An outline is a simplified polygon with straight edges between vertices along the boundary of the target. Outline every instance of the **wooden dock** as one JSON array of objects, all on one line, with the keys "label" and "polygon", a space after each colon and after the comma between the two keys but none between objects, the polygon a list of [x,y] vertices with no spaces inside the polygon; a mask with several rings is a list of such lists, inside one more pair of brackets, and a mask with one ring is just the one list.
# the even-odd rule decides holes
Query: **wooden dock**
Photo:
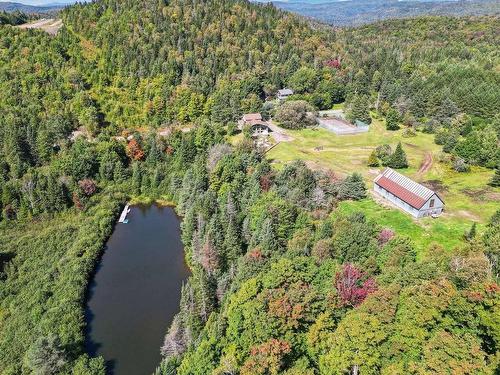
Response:
[{"label": "wooden dock", "polygon": [[126,204],[126,205],[123,210],[121,214],[119,219],[119,223],[128,223],[127,215],[130,211],[129,204]]}]

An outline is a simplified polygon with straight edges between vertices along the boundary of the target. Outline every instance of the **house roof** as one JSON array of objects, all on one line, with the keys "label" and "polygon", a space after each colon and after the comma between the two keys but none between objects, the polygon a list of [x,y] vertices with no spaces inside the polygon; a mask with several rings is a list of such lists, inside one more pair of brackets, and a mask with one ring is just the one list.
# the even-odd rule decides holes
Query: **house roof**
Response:
[{"label": "house roof", "polygon": [[278,95],[293,95],[293,90],[285,88],[285,89],[278,90]]},{"label": "house roof", "polygon": [[262,115],[259,113],[252,113],[248,114],[244,114],[242,119],[246,122],[258,121],[262,121]]},{"label": "house roof", "polygon": [[399,173],[390,168],[386,168],[382,173],[375,178],[374,182],[378,185],[396,196],[413,207],[419,209],[426,203],[428,199],[435,195],[435,192],[422,185]]}]

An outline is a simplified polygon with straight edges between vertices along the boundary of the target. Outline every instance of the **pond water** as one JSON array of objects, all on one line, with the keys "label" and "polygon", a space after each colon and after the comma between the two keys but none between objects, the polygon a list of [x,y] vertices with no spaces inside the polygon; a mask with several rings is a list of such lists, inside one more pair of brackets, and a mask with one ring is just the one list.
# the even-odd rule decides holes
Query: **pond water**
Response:
[{"label": "pond water", "polygon": [[86,347],[89,354],[103,356],[111,375],[150,375],[160,362],[160,349],[165,334],[174,316],[179,310],[180,295],[182,283],[187,279],[189,272],[185,264],[183,248],[180,238],[180,221],[171,207],[133,206],[127,217],[129,222],[125,224],[118,223],[109,241],[89,287],[86,314],[87,328]]}]

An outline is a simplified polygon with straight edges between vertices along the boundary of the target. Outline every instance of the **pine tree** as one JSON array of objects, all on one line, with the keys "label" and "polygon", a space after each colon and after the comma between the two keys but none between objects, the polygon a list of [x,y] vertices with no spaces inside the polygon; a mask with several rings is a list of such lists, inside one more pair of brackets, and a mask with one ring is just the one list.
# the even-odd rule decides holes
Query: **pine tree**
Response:
[{"label": "pine tree", "polygon": [[373,150],[368,159],[367,165],[371,167],[376,167],[380,165],[379,159],[378,159],[376,150]]},{"label": "pine tree", "polygon": [[366,96],[358,95],[356,94],[353,98],[350,103],[349,109],[347,113],[347,117],[349,121],[353,122],[357,120],[370,124],[371,122],[371,118],[369,112],[369,98]]},{"label": "pine tree", "polygon": [[337,190],[337,198],[340,200],[349,200],[347,199],[356,200],[362,199],[366,197],[366,187],[363,178],[360,174],[355,172],[347,177],[338,185]]},{"label": "pine tree", "polygon": [[139,163],[136,162],[132,164],[132,187],[135,195],[136,194],[140,194],[141,185],[142,179],[142,173],[141,168]]},{"label": "pine tree", "polygon": [[491,179],[489,183],[488,184],[493,187],[500,187],[500,167],[497,167],[494,174]]},{"label": "pine tree", "polygon": [[476,237],[477,231],[476,226],[477,226],[476,222],[474,222],[471,227],[469,231],[465,233],[465,235],[464,236],[467,241],[471,241]]},{"label": "pine tree", "polygon": [[389,160],[388,166],[392,168],[396,168],[397,169],[402,168],[406,168],[408,167],[408,163],[407,159],[406,154],[403,149],[401,143],[399,142],[394,152],[391,156]]},{"label": "pine tree", "polygon": [[121,182],[124,181],[127,176],[126,173],[126,171],[123,166],[121,160],[120,162],[119,160],[115,162],[113,174],[113,180],[117,182]]},{"label": "pine tree", "polygon": [[386,118],[386,129],[389,130],[398,130],[399,128],[400,117],[398,113],[394,108],[390,108],[387,113]]}]

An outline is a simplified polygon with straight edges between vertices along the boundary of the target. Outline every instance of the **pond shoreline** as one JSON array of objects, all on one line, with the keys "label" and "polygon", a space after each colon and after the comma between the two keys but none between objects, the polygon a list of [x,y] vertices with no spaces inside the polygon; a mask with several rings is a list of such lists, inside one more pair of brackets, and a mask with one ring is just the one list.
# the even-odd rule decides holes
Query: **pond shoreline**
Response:
[{"label": "pond shoreline", "polygon": [[173,318],[180,308],[180,295],[182,283],[186,281],[190,274],[181,240],[180,219],[172,205],[166,205],[156,202],[152,204],[139,203],[135,200],[130,200],[130,223],[120,225],[116,222],[113,232],[105,245],[88,283],[85,302],[85,348],[87,353],[92,356],[102,355],[106,361],[108,374],[123,375],[153,372],[161,360],[159,353],[163,338]]}]

